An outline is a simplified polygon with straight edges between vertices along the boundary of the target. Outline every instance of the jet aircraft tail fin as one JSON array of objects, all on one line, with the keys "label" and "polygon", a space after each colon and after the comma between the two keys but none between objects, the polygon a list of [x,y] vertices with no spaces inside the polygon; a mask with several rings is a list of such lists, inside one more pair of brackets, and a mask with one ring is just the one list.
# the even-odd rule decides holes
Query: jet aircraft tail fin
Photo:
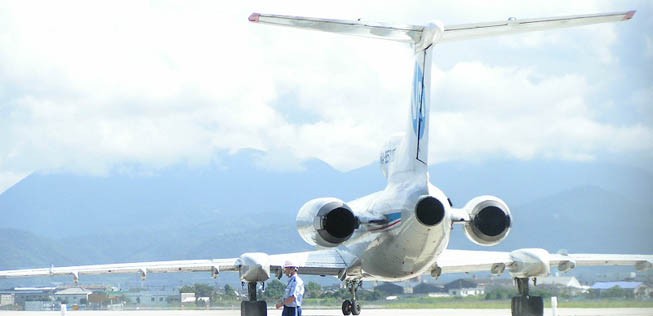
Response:
[{"label": "jet aircraft tail fin", "polygon": [[409,44],[415,49],[415,61],[410,118],[407,128],[407,132],[397,148],[392,149],[392,157],[384,162],[389,180],[394,179],[393,175],[408,172],[426,174],[428,162],[428,131],[430,76],[431,53],[434,41],[442,36],[442,26],[431,23],[425,26],[407,25],[380,23],[357,20],[340,20],[253,13],[249,16],[249,21],[257,23],[263,23],[328,32],[390,40]]},{"label": "jet aircraft tail fin", "polygon": [[624,12],[568,16],[548,18],[522,19],[510,18],[503,21],[454,25],[446,27],[437,22],[424,25],[406,25],[381,23],[358,20],[341,20],[253,13],[249,17],[249,22],[262,23],[359,36],[390,40],[410,44],[414,51],[415,67],[414,65],[411,107],[411,111],[404,137],[396,148],[389,148],[382,154],[381,161],[389,182],[396,178],[401,179],[401,174],[427,174],[428,158],[430,101],[431,56],[435,44],[442,42],[533,31],[628,20],[634,16],[635,11]]}]

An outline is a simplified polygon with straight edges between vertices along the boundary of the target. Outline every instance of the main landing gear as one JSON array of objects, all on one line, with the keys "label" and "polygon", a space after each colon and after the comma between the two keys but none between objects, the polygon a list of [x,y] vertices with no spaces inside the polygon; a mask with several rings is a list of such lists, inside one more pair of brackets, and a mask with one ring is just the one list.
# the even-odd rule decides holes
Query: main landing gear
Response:
[{"label": "main landing gear", "polygon": [[[511,306],[512,316],[543,316],[543,298],[540,296],[529,296],[529,278],[514,278],[518,288],[519,296],[512,297],[512,302]],[[534,285],[537,279],[533,279]]]},{"label": "main landing gear", "polygon": [[346,286],[350,292],[352,299],[343,301],[342,306],[342,311],[343,315],[359,315],[361,311],[360,305],[356,297],[356,291],[362,286],[362,281],[358,280],[346,280]]},{"label": "main landing gear", "polygon": [[267,305],[265,301],[257,301],[257,282],[248,282],[248,301],[241,301],[241,316],[267,316]]}]

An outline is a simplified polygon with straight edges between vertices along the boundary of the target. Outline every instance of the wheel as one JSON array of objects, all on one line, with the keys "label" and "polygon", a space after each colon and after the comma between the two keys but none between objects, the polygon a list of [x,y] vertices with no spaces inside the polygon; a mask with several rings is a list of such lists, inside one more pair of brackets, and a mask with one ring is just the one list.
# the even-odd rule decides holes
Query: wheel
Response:
[{"label": "wheel", "polygon": [[241,316],[267,316],[267,305],[265,301],[241,301]]},{"label": "wheel", "polygon": [[528,310],[531,316],[543,316],[544,306],[543,302],[543,298],[540,296],[531,296],[529,297],[528,298]]},{"label": "wheel", "polygon": [[342,311],[343,315],[350,315],[352,310],[352,303],[348,300],[344,300],[342,304]]},{"label": "wheel", "polygon": [[544,305],[543,302],[543,298],[539,296],[517,296],[512,298],[511,307],[512,316],[543,316]]},{"label": "wheel", "polygon": [[351,311],[352,315],[359,315],[361,312],[361,308],[359,302],[355,300],[354,299],[351,303]]},{"label": "wheel", "polygon": [[527,302],[527,297],[521,296],[516,296],[512,298],[511,305],[511,315],[514,316],[529,316],[526,312]]}]

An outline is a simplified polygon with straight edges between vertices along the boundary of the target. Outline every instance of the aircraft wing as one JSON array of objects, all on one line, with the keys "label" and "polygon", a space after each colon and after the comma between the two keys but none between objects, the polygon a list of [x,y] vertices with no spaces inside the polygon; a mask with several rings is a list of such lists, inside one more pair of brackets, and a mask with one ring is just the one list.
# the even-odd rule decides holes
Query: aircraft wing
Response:
[{"label": "aircraft wing", "polygon": [[291,260],[298,265],[301,273],[315,275],[343,275],[348,267],[346,259],[347,255],[335,250],[322,250],[274,255],[268,255],[264,253],[246,253],[238,258],[221,259],[163,261],[109,264],[57,267],[0,271],[0,278],[29,277],[58,276],[71,276],[76,283],[82,275],[115,274],[139,274],[143,280],[150,273],[197,272],[208,272],[213,277],[217,277],[221,272],[228,271],[239,272],[241,279],[253,282],[267,280],[273,271],[279,278],[282,274],[283,265],[286,260]]},{"label": "aircraft wing", "polygon": [[508,252],[454,250],[445,250],[438,258],[433,270],[438,275],[442,273],[475,272],[490,272],[496,274],[501,274],[506,270],[514,277],[541,277],[549,274],[553,265],[560,271],[565,272],[580,266],[633,266],[636,270],[641,271],[653,268],[653,255],[604,254],[552,254],[543,249],[535,248],[526,248]]},{"label": "aircraft wing", "polygon": [[121,274],[136,273],[140,274],[143,279],[149,273],[188,272],[196,272],[205,271],[213,273],[217,275],[220,271],[238,271],[239,263],[237,258],[231,259],[164,261],[146,262],[92,265],[30,269],[12,270],[0,271],[0,278],[23,277],[56,276],[68,275],[73,277],[76,282],[81,275],[114,274]]},{"label": "aircraft wing", "polygon": [[[631,19],[636,11],[632,10],[623,12],[577,15],[545,18],[523,19],[510,18],[502,21],[443,26],[441,36],[437,41],[444,42],[515,33],[579,26],[600,23],[621,21]],[[421,41],[425,27],[421,25],[390,24],[357,20],[345,20],[292,16],[268,14],[252,13],[249,17],[250,22],[309,29],[327,32],[361,36],[410,43],[417,43]]]},{"label": "aircraft wing", "polygon": [[[284,262],[289,259],[298,266],[301,274],[312,275],[328,275],[337,276],[342,279],[346,276],[347,269],[353,266],[356,260],[355,256],[336,249],[321,250],[273,255],[262,253],[246,253],[238,258],[195,260],[163,261],[91,265],[12,270],[0,271],[0,278],[58,276],[71,276],[76,283],[82,275],[117,274],[138,274],[144,279],[151,273],[196,272],[208,272],[213,278],[226,271],[238,272],[242,280],[253,282],[264,281],[271,277],[274,272],[279,279],[282,275]],[[514,277],[529,278],[549,275],[552,266],[557,267],[559,271],[565,272],[580,266],[633,266],[636,270],[641,271],[653,268],[653,255],[597,254],[552,254],[543,249],[533,248],[525,248],[510,252],[488,251],[444,250],[431,270],[434,277],[444,273],[481,272],[490,272],[494,274],[501,274],[506,270]]]}]

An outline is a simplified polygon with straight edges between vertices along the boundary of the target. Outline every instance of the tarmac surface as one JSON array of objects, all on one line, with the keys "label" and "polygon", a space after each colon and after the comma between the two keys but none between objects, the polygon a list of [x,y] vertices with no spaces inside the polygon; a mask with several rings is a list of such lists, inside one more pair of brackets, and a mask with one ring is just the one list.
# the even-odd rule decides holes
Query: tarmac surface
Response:
[{"label": "tarmac surface", "polygon": [[[510,309],[370,309],[362,310],[361,316],[390,316],[399,315],[422,316],[464,316],[471,315],[494,316],[510,316]],[[235,316],[240,315],[240,310],[205,310],[201,311],[193,310],[160,310],[156,311],[148,310],[142,310],[140,311],[67,311],[64,316],[185,316]],[[571,308],[561,308],[556,311],[558,316],[610,316],[614,315],[619,316],[653,316],[653,308],[617,308],[599,309],[585,308],[581,309]],[[39,312],[23,311],[0,311],[0,316],[16,315],[21,316],[63,316],[60,311]],[[313,309],[306,309],[302,314],[306,316],[338,316],[342,315],[341,311],[334,309],[327,310]],[[268,315],[272,316],[281,315],[281,310],[268,310]],[[551,309],[544,309],[544,315],[549,316],[553,314]]]}]

